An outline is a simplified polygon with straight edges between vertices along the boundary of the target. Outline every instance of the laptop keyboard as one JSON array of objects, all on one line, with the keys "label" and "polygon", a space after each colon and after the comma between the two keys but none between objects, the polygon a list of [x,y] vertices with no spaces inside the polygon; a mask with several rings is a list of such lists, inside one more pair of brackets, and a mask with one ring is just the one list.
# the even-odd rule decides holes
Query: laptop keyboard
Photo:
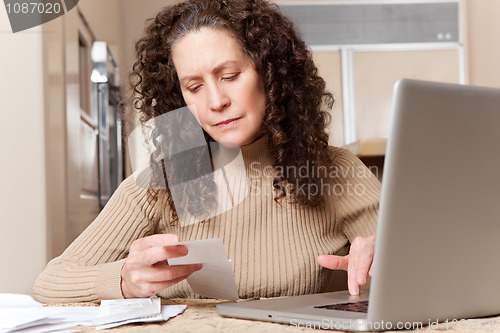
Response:
[{"label": "laptop keyboard", "polygon": [[368,300],[363,301],[343,303],[319,306],[315,306],[315,308],[346,311],[354,312],[367,313],[368,307]]}]

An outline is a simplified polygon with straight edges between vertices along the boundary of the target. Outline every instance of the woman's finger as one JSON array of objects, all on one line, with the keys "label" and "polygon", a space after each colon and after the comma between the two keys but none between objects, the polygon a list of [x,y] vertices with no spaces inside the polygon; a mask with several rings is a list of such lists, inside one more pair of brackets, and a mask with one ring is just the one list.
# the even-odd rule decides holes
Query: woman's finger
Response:
[{"label": "woman's finger", "polygon": [[348,289],[350,294],[353,295],[359,295],[359,285],[356,279],[356,278],[358,267],[359,254],[355,252],[355,253],[350,252],[349,257],[349,263],[347,273],[348,271]]},{"label": "woman's finger", "polygon": [[359,256],[358,263],[358,267],[356,275],[356,279],[357,281],[360,285],[364,285],[366,283],[367,279],[368,273],[370,270],[372,264],[373,258],[373,249],[371,245],[372,244],[367,243],[363,248]]},{"label": "woman's finger", "polygon": [[356,237],[353,241],[350,248],[349,255],[349,263],[347,271],[348,273],[348,289],[351,295],[359,295],[360,286],[357,280],[357,276],[359,267],[359,263],[360,255],[364,246],[365,239],[361,237]]},{"label": "woman's finger", "polygon": [[183,245],[175,245],[171,246],[156,246],[148,248],[140,252],[136,256],[136,260],[140,262],[145,265],[153,265],[162,262],[167,261],[167,259],[185,256],[188,254],[188,249]]},{"label": "woman's finger", "polygon": [[134,241],[131,245],[130,249],[130,253],[140,252],[152,247],[171,244],[178,243],[180,240],[178,235],[172,234],[155,234],[146,237],[140,238]]},{"label": "woman's finger", "polygon": [[371,269],[373,261],[374,254],[375,236],[373,235],[364,239],[363,246],[360,253],[358,265],[358,270],[356,278],[359,284],[363,285],[366,283],[367,277]]},{"label": "woman's finger", "polygon": [[191,264],[187,265],[163,266],[158,267],[154,267],[148,268],[144,270],[144,274],[147,282],[162,282],[171,281],[183,276],[189,275],[196,271],[200,270],[204,266],[201,264]]},{"label": "woman's finger", "polygon": [[317,257],[317,263],[322,266],[326,268],[338,270],[347,270],[348,267],[349,257],[348,255],[344,256],[330,255],[321,255]]}]

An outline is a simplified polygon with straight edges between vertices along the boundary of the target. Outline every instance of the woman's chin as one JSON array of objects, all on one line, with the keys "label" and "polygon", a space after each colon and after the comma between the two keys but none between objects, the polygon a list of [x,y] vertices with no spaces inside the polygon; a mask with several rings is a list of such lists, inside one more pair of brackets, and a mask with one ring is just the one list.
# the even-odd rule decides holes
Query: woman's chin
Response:
[{"label": "woman's chin", "polygon": [[236,146],[235,145],[240,147],[246,144],[247,144],[245,138],[242,138],[238,136],[234,136],[226,135],[227,136],[222,136],[215,138],[216,139],[214,140],[223,145],[234,146]]},{"label": "woman's chin", "polygon": [[248,131],[244,133],[235,130],[233,131],[227,131],[224,133],[213,133],[218,135],[211,135],[212,138],[219,143],[227,143],[232,145],[236,145],[240,147],[253,143],[261,137],[263,133],[262,129],[256,133],[248,133]]}]

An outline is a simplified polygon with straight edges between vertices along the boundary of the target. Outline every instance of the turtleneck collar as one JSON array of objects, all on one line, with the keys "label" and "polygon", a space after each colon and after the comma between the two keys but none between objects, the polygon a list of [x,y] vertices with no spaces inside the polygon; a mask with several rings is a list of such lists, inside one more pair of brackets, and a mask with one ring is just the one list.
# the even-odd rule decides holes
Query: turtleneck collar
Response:
[{"label": "turtleneck collar", "polygon": [[[244,162],[247,167],[253,162],[259,162],[258,164],[262,166],[268,165],[272,165],[272,160],[268,144],[268,139],[267,135],[264,135],[252,143],[240,147],[239,149],[241,152]],[[213,150],[214,166],[215,164],[216,169],[222,166],[226,165],[234,159],[238,155],[238,150],[219,147]]]},{"label": "turtleneck collar", "polygon": [[252,143],[243,146],[240,148],[243,156],[244,160],[251,163],[252,161],[259,160],[263,158],[270,157],[270,155],[268,143],[268,139],[267,135],[264,135]]}]

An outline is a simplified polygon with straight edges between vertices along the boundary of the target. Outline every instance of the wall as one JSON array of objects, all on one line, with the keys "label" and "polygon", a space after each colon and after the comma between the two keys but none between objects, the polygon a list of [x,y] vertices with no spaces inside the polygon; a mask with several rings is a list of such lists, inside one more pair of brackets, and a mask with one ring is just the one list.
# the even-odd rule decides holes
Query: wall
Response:
[{"label": "wall", "polygon": [[[2,267],[0,278],[0,292],[31,293],[34,281],[50,259],[60,254],[66,248],[68,213],[66,209],[67,197],[67,160],[66,111],[79,87],[74,86],[75,76],[67,72],[67,64],[73,64],[77,55],[73,51],[78,44],[78,37],[75,33],[76,10],[41,26],[12,35],[7,15],[2,5],[0,12],[0,46],[9,52],[0,52],[1,75],[0,90],[4,111],[0,128],[0,144],[2,185],[0,189],[0,200],[3,215],[0,221],[0,260]],[[82,0],[77,8],[83,13],[94,34],[95,38],[108,41],[110,48],[117,59],[121,58],[122,34],[118,0],[99,1],[95,0]]]},{"label": "wall", "polygon": [[0,221],[0,261],[2,265],[0,277],[0,292],[12,292],[29,293],[34,280],[47,261],[46,248],[46,210],[45,191],[46,187],[45,174],[45,137],[44,106],[42,28],[38,27],[22,32],[12,34],[6,11],[2,9],[0,13],[0,44],[2,48],[0,55],[1,72],[0,95],[2,102],[2,120],[0,124],[0,152],[1,156],[0,173],[1,180],[0,193],[1,216]]},{"label": "wall", "polygon": [[[122,58],[122,47],[123,43],[122,38],[123,37],[122,32],[122,16],[120,15],[123,5],[124,0],[108,0],[104,1],[100,0],[81,0],[78,5],[78,9],[80,10],[97,40],[102,40],[107,42],[110,49],[117,62],[120,62]],[[138,4],[143,3],[143,1],[136,1]]]},{"label": "wall", "polygon": [[64,16],[42,25],[43,33],[43,46],[44,96],[45,144],[45,162],[46,168],[45,177],[46,181],[45,196],[47,226],[46,235],[47,239],[46,250],[48,260],[60,254],[66,248],[67,216],[66,204],[67,200],[66,178],[67,174],[66,159],[67,155],[66,124],[66,86],[65,63],[65,45],[64,40],[65,18]]},{"label": "wall", "polygon": [[465,7],[467,14],[467,27],[468,42],[467,42],[469,70],[469,80],[470,84],[494,87],[500,88],[500,19],[500,1],[496,0],[465,0]]},{"label": "wall", "polygon": [[122,37],[123,42],[122,47],[122,53],[124,58],[122,72],[122,77],[124,84],[128,84],[128,74],[135,59],[135,51],[134,49],[136,41],[143,37],[145,25],[147,20],[154,17],[163,7],[176,3],[178,1],[170,0],[149,0],[145,1],[129,0],[120,0],[120,14],[121,12],[123,22]]},{"label": "wall", "polygon": [[[148,19],[153,18],[163,7],[176,3],[176,0],[149,0],[145,1],[129,0],[121,0],[120,12],[124,23],[122,31],[122,52],[123,58],[120,64],[121,68],[121,82],[125,92],[127,92],[129,87],[129,74],[135,61],[135,43],[146,34],[144,31]],[[137,118],[133,113],[130,108],[127,108],[127,122],[125,122],[125,132],[130,133],[138,122]],[[125,169],[126,174],[130,175],[132,172],[128,151],[126,148]]]}]

